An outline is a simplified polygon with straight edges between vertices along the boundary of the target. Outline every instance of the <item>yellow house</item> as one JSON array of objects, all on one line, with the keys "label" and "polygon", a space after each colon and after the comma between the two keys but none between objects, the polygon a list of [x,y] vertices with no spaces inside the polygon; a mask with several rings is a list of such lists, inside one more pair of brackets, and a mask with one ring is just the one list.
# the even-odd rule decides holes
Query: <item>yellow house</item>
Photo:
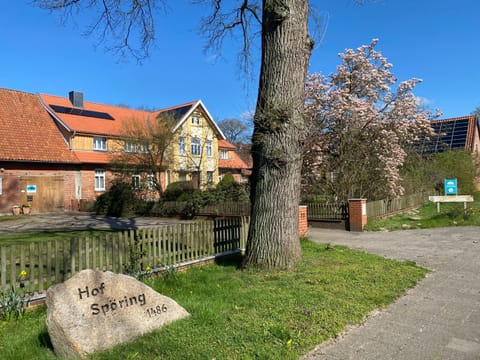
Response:
[{"label": "yellow house", "polygon": [[167,115],[172,114],[176,124],[172,130],[174,134],[168,164],[164,176],[164,184],[166,187],[169,183],[179,181],[192,181],[195,188],[203,188],[214,185],[218,182],[219,146],[219,140],[225,140],[225,137],[202,102],[202,100],[185,104],[166,109],[153,113],[152,116]]},{"label": "yellow house", "polygon": [[194,187],[203,188],[218,183],[219,141],[226,138],[201,100],[191,102],[152,112],[84,101],[83,93],[71,91],[68,98],[49,95],[39,95],[40,102],[55,122],[71,152],[78,160],[78,167],[71,175],[75,191],[72,195],[76,200],[93,200],[107,189],[112,180],[117,176],[112,164],[119,159],[129,159],[130,164],[140,168],[144,161],[140,155],[147,152],[147,146],[131,139],[126,130],[134,124],[141,124],[144,129],[164,119],[172,120],[171,132],[165,153],[155,173],[148,173],[141,171],[132,174],[131,180],[133,185],[141,183],[155,184],[163,190],[172,182],[186,180],[192,181]]}]

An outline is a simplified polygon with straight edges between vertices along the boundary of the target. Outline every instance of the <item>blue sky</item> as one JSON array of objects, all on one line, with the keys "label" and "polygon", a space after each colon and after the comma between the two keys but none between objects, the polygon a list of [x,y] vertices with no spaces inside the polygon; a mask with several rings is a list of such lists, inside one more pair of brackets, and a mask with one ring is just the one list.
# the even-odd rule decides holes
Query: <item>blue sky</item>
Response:
[{"label": "blue sky", "polygon": [[[162,108],[198,99],[202,100],[217,121],[226,118],[240,118],[242,114],[254,109],[257,92],[257,66],[249,78],[242,72],[237,63],[237,45],[235,41],[226,42],[221,55],[204,52],[205,39],[198,34],[199,17],[206,9],[191,4],[186,0],[171,0],[168,11],[157,20],[157,44],[149,59],[140,64],[133,60],[121,62],[113,54],[104,52],[102,47],[95,48],[95,39],[83,37],[85,18],[62,25],[57,16],[31,6],[29,0],[0,0],[0,87],[28,92],[66,96],[70,90],[82,91],[87,101],[111,104],[126,104],[132,107],[146,106],[153,108]],[[312,0],[313,4],[325,22],[323,35],[318,40],[311,59],[310,71],[333,72],[339,63],[338,53],[347,48],[356,48],[376,38],[381,39],[377,47],[394,66],[392,72],[400,81],[416,77],[424,80],[413,92],[425,100],[429,107],[438,108],[445,114],[441,118],[467,115],[480,105],[480,27],[478,23],[480,0],[373,0],[361,6],[350,0]]]}]

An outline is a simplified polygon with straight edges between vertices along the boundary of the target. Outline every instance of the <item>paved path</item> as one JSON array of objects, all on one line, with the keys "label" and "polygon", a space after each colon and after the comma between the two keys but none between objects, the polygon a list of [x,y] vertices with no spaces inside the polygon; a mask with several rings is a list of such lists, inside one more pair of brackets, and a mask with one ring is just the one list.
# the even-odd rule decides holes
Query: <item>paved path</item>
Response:
[{"label": "paved path", "polygon": [[344,245],[395,259],[410,260],[433,271],[414,288],[386,309],[372,316],[362,325],[352,329],[338,339],[321,345],[305,357],[305,360],[376,360],[480,360],[480,227],[456,227],[448,228],[388,232],[358,233],[310,228],[310,238],[318,242]]},{"label": "paved path", "polygon": [[113,229],[117,230],[128,229],[133,229],[185,222],[174,218],[142,217],[118,218],[84,213],[74,212],[70,213],[66,212],[64,213],[57,213],[35,214],[24,216],[19,216],[13,219],[0,221],[0,234],[16,233],[36,231],[63,230],[107,229]]}]

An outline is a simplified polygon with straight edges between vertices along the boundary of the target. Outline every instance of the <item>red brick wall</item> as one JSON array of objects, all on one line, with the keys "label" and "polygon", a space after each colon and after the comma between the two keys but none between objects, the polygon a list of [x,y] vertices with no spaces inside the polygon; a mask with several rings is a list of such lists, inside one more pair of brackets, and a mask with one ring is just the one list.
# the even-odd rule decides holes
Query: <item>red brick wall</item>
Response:
[{"label": "red brick wall", "polygon": [[[19,188],[14,186],[13,179],[18,179],[23,176],[40,176],[53,175],[62,176],[64,180],[64,211],[74,211],[78,210],[78,201],[76,197],[75,181],[76,175],[80,170],[82,186],[81,197],[84,200],[94,200],[104,192],[94,191],[94,183],[95,169],[101,169],[101,166],[83,166],[81,169],[79,166],[59,164],[28,163],[0,162],[0,168],[4,169],[0,174],[3,180],[3,190],[0,196],[0,214],[5,214],[10,213],[12,206],[19,203],[21,193]],[[110,171],[106,171],[106,187],[108,187],[114,175]]]},{"label": "red brick wall", "polygon": [[5,186],[5,182],[10,185],[14,178],[18,181],[23,176],[54,176],[52,175],[62,176],[64,180],[64,196],[65,210],[69,210],[72,198],[74,198],[75,190],[74,174],[77,169],[74,165],[56,164],[34,163],[6,162],[0,162],[0,168],[5,169],[0,174],[3,179],[4,184],[2,193],[0,196],[0,214],[9,214],[12,206],[19,203],[22,196],[21,190],[18,186],[16,187]]},{"label": "red brick wall", "polygon": [[307,206],[299,206],[299,235],[300,237],[304,237],[308,236],[308,227],[307,210]]}]

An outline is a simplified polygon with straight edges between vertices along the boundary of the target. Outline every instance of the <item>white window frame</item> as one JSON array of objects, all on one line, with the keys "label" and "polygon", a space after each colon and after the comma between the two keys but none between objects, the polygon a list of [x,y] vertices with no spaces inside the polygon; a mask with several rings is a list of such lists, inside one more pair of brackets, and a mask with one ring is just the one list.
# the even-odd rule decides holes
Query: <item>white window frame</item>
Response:
[{"label": "white window frame", "polygon": [[137,174],[133,175],[132,176],[132,188],[136,190],[139,190],[141,187],[141,176]]},{"label": "white window frame", "polygon": [[196,156],[200,156],[201,154],[201,142],[200,138],[194,137],[191,141],[191,154]]},{"label": "white window frame", "polygon": [[94,181],[94,190],[97,191],[105,191],[106,187],[105,188],[106,180],[106,171],[103,169],[97,169],[95,170]]},{"label": "white window frame", "polygon": [[155,184],[156,181],[155,176],[154,174],[151,174],[147,175],[147,186],[149,190],[154,190],[156,189]]},{"label": "white window frame", "polygon": [[213,151],[212,142],[211,140],[207,140],[206,143],[206,154],[208,157],[212,157],[213,155]]},{"label": "white window frame", "polygon": [[191,124],[196,125],[201,125],[201,117],[197,115],[192,115],[191,120]]},{"label": "white window frame", "polygon": [[186,152],[186,139],[183,135],[182,137],[179,137],[178,142],[178,151],[179,155],[184,155]]},{"label": "white window frame", "polygon": [[125,141],[124,147],[124,151],[127,153],[135,153],[137,152],[137,148],[136,144],[130,141]]},{"label": "white window frame", "polygon": [[220,159],[223,160],[228,160],[229,158],[228,154],[228,150],[220,150]]},{"label": "white window frame", "polygon": [[100,151],[107,151],[107,140],[106,138],[98,137],[94,137],[93,140],[93,150]]},{"label": "white window frame", "polygon": [[142,154],[148,153],[149,149],[149,145],[147,144],[138,144],[137,147],[139,153],[144,153]]}]

